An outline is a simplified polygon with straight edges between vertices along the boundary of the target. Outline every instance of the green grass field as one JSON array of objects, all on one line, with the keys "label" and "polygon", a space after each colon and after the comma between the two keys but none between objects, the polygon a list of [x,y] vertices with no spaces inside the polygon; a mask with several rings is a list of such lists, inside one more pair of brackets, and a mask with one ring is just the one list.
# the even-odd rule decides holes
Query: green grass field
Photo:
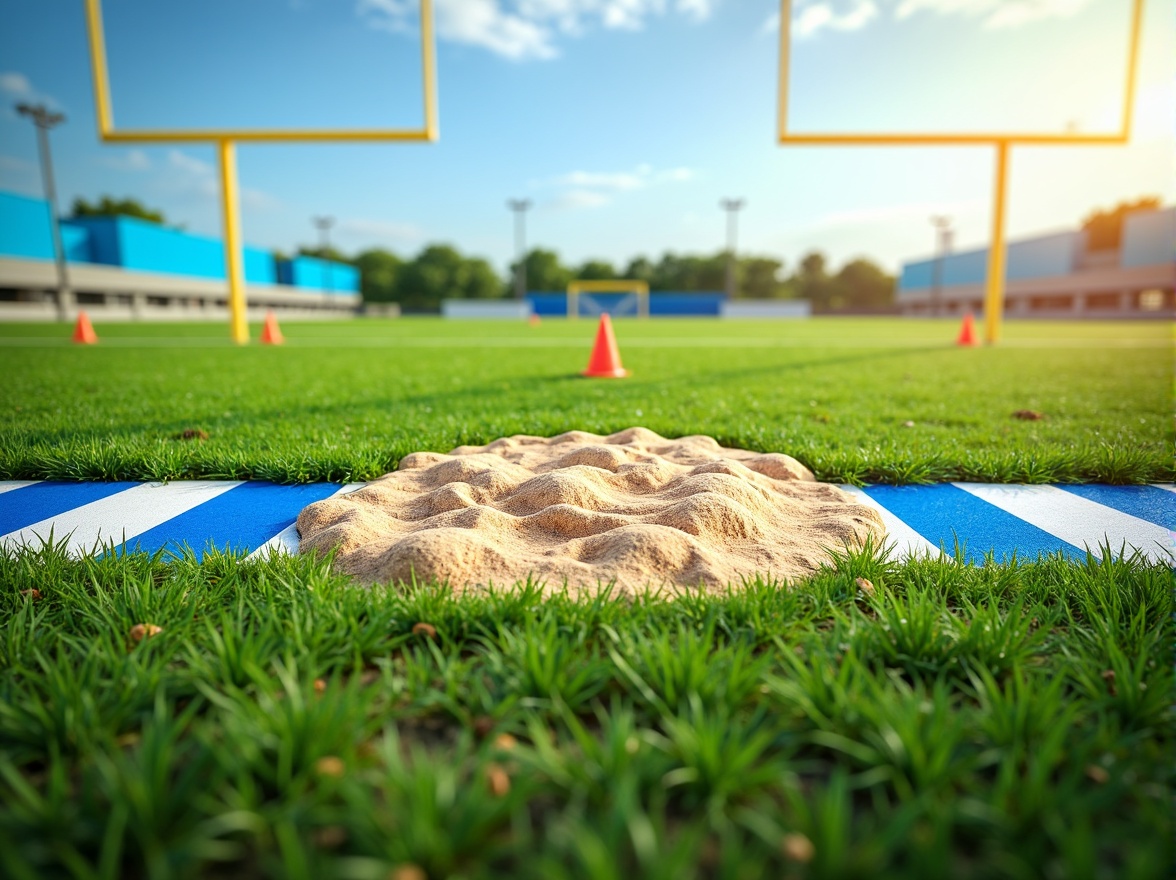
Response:
[{"label": "green grass field", "polygon": [[[118,556],[76,560],[52,548],[0,552],[0,875],[16,878],[564,878],[1166,878],[1173,867],[1173,572],[1141,558],[969,565],[950,560],[895,562],[871,548],[839,558],[808,581],[675,599],[547,598],[523,584],[503,594],[456,597],[440,584],[357,589],[317,560]],[[485,442],[509,433],[609,432],[639,423],[668,436],[707,432],[727,444],[792,454],[832,480],[1154,481],[1172,479],[1171,344],[1166,324],[1011,323],[1000,348],[956,349],[953,322],[830,319],[794,322],[617,321],[617,332],[630,380],[583,381],[594,323],[495,324],[410,320],[286,325],[287,346],[233,348],[222,325],[100,325],[100,347],[72,347],[62,326],[0,326],[0,360],[9,378],[0,394],[0,478],[89,479],[255,477],[287,481],[366,479],[388,471],[407,452]],[[1013,418],[1023,408],[1045,414],[1038,422]]]},{"label": "green grass field", "polygon": [[[542,600],[534,590],[459,599],[435,587],[359,590],[305,558],[244,564],[231,558],[167,563],[141,555],[77,563],[45,551],[0,558],[0,873],[15,880],[54,877],[526,878],[861,877],[1167,877],[1172,866],[1172,583],[1169,569],[1136,561],[969,566],[946,561],[891,564],[866,553],[848,557],[797,589],[758,583],[742,593],[667,601]],[[132,628],[146,621],[163,630],[135,644]]]},{"label": "green grass field", "polygon": [[[0,408],[8,415],[0,432],[0,478],[109,479],[254,478],[288,482],[368,479],[388,471],[408,452],[484,442],[513,433],[550,435],[574,428],[605,433],[640,424],[667,436],[708,433],[724,444],[794,455],[828,481],[897,483],[956,479],[1001,482],[1088,481],[1130,483],[1173,479],[1170,330],[1165,323],[1010,323],[1001,348],[958,349],[954,346],[955,322],[858,319],[764,322],[688,320],[617,321],[618,341],[632,377],[621,382],[580,379],[596,329],[592,321],[549,321],[536,328],[513,323],[409,320],[286,324],[287,346],[235,348],[221,324],[97,326],[104,342],[92,348],[70,346],[64,326],[0,325],[0,367],[9,378],[0,391]],[[207,442],[176,439],[186,430],[208,432]],[[1013,419],[1016,410],[1040,411],[1040,422]]]}]

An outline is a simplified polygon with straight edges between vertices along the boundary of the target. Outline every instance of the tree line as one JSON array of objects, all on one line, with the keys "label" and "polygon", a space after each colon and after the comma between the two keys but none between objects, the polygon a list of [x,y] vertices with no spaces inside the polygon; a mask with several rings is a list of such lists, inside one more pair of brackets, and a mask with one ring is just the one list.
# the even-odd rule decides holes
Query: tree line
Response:
[{"label": "tree line", "polygon": [[[443,298],[493,299],[513,297],[516,264],[511,265],[508,277],[502,277],[485,258],[463,255],[449,244],[430,244],[408,259],[382,248],[371,248],[350,256],[334,248],[300,247],[298,253],[355,265],[360,271],[363,300],[374,303],[398,303],[405,312],[437,312]],[[738,256],[735,265],[735,294],[748,299],[809,299],[816,314],[846,311],[885,311],[894,305],[895,279],[869,258],[850,259],[834,271],[824,254],[814,250],[803,256],[792,273],[786,273],[783,261],[761,254]],[[565,264],[555,250],[534,248],[525,255],[526,285],[529,291],[564,291],[571,280],[638,280],[647,282],[652,291],[725,291],[729,252],[722,250],[709,255],[664,253],[656,262],[644,256],[633,257],[623,267],[601,259],[590,259],[575,265]],[[1156,196],[1147,196],[1104,210],[1095,210],[1082,221],[1089,250],[1119,247],[1124,218],[1131,213],[1158,209],[1162,201]],[[166,225],[165,215],[130,198],[120,199],[104,196],[92,203],[80,198],[73,201],[73,216],[129,216]]]},{"label": "tree line", "polygon": [[[364,302],[397,303],[406,311],[438,311],[442,298],[511,298],[514,294],[515,262],[506,278],[497,275],[486,259],[464,256],[452,246],[433,244],[407,260],[383,248],[368,249],[350,257],[333,248],[300,247],[301,254],[349,263],[360,269]],[[809,299],[816,313],[849,310],[885,310],[894,303],[895,278],[866,257],[848,261],[834,272],[823,254],[814,250],[801,260],[795,272],[786,275],[782,260],[760,255],[738,256],[735,266],[735,295],[747,299]],[[527,291],[564,291],[571,280],[644,280],[652,291],[696,292],[725,290],[728,256],[726,250],[707,255],[665,253],[656,262],[644,256],[635,257],[622,267],[601,259],[590,259],[576,265],[565,264],[554,250],[534,247],[525,257]]]}]

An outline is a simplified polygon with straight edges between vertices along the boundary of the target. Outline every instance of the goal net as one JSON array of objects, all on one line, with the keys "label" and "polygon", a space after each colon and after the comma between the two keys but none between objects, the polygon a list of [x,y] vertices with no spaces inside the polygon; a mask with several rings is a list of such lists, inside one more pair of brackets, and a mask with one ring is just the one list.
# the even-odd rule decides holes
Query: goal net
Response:
[{"label": "goal net", "polygon": [[623,280],[603,281],[573,281],[567,287],[567,318],[572,319],[583,317],[598,317],[606,312],[612,317],[649,317],[649,291],[646,282]]}]

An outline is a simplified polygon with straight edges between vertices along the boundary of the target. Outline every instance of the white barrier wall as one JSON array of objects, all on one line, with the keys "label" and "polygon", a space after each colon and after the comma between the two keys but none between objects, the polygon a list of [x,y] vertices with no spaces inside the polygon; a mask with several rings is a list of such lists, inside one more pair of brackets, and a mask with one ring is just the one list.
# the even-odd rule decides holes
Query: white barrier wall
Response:
[{"label": "white barrier wall", "polygon": [[720,317],[725,318],[742,319],[765,318],[808,318],[811,314],[811,303],[806,300],[737,300],[723,302],[720,308]]},{"label": "white barrier wall", "polygon": [[442,301],[442,314],[444,318],[467,319],[499,319],[526,320],[532,314],[529,302],[512,300],[501,301],[446,299]]}]

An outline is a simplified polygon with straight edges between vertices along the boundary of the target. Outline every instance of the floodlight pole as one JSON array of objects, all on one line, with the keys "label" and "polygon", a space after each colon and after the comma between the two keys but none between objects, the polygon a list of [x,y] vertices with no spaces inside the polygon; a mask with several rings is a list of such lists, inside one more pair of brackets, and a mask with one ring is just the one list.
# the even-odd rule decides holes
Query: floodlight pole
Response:
[{"label": "floodlight pole", "polygon": [[931,293],[930,312],[931,316],[939,316],[942,310],[941,291],[943,282],[944,264],[951,247],[952,237],[951,218],[943,215],[931,216],[931,222],[937,233],[936,242],[936,255],[933,263]]},{"label": "floodlight pole", "polygon": [[744,199],[722,199],[719,206],[727,211],[727,252],[728,250],[726,273],[726,295],[729,300],[735,297],[737,226],[737,214],[746,204]]},{"label": "floodlight pole", "polygon": [[228,302],[230,314],[230,328],[233,341],[239,344],[247,344],[249,340],[249,330],[247,321],[241,235],[240,230],[238,188],[235,157],[235,143],[227,138],[218,141],[226,272],[229,288]]},{"label": "floodlight pole", "polygon": [[325,293],[333,293],[333,265],[330,259],[329,252],[330,245],[329,238],[329,231],[334,222],[334,218],[329,216],[313,217],[312,221],[321,233],[321,249],[326,267],[324,272],[325,284]]},{"label": "floodlight pole", "polygon": [[31,119],[37,131],[39,155],[45,196],[50,210],[51,228],[57,275],[57,308],[59,320],[68,320],[68,312],[72,297],[70,288],[63,240],[61,236],[59,214],[48,132],[52,128],[65,121],[64,114],[51,112],[44,104],[32,105],[20,103],[15,107],[18,113]]},{"label": "floodlight pole", "polygon": [[531,206],[531,201],[526,199],[518,200],[512,199],[507,202],[507,207],[515,213],[515,246],[517,258],[515,276],[515,296],[517,300],[524,300],[526,292],[526,270],[525,213]]}]

